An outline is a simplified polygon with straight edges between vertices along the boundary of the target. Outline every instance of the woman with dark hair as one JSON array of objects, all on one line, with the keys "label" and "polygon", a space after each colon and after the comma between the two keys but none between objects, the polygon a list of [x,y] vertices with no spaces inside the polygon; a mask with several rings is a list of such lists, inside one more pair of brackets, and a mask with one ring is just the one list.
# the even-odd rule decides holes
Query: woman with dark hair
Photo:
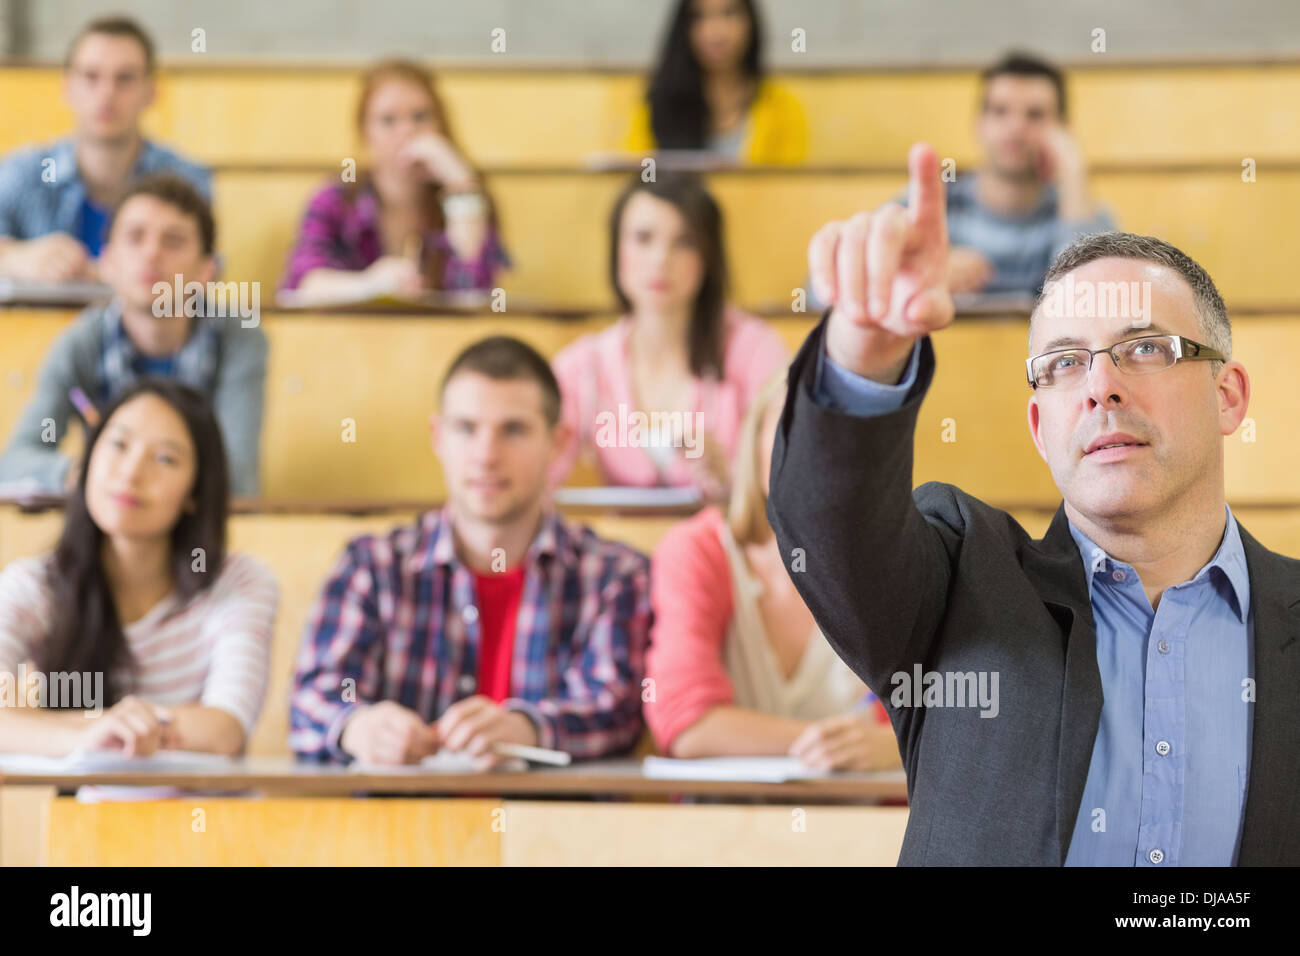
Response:
[{"label": "woman with dark hair", "polygon": [[697,488],[706,499],[726,497],[730,463],[743,413],[765,378],[788,361],[790,355],[778,333],[764,322],[726,304],[727,274],[721,211],[695,175],[661,171],[654,183],[634,177],[614,205],[609,222],[609,279],[625,315],[602,332],[583,336],[562,350],[552,363],[563,395],[563,417],[576,436],[551,475],[556,484],[568,475],[580,451],[593,456],[606,484],[634,486],[687,486]]},{"label": "woman with dark hair", "polygon": [[366,168],[320,190],[310,201],[281,288],[347,298],[392,294],[415,295],[427,290],[486,290],[493,287],[495,274],[509,262],[498,238],[495,208],[479,174],[457,147],[447,114],[430,73],[408,60],[388,60],[375,65],[363,75],[356,122],[366,156]]},{"label": "woman with dark hair", "polygon": [[7,677],[23,690],[43,685],[46,699],[18,707],[0,707],[0,751],[64,755],[75,750],[120,749],[130,756],[145,756],[160,748],[233,754],[241,753],[257,719],[266,689],[278,589],[270,570],[249,555],[227,553],[228,474],[222,436],[210,406],[199,392],[172,380],[142,378],[119,394],[104,412],[100,425],[90,432],[67,503],[62,533],[52,554],[12,561],[0,574],[0,681]]},{"label": "woman with dark hair", "polygon": [[755,0],[679,0],[657,65],[627,141],[627,149],[642,153],[658,150],[701,150],[742,163],[798,164],[804,161],[807,153],[807,122],[799,101],[781,85],[765,76],[761,59],[762,29]]}]

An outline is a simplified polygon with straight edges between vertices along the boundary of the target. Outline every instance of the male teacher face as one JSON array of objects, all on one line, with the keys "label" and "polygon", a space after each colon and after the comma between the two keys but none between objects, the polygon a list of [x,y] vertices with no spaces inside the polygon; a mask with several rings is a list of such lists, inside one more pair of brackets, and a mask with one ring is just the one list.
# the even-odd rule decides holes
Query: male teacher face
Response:
[{"label": "male teacher face", "polygon": [[[1228,360],[1216,373],[1209,361],[1183,361],[1161,371],[1137,375],[1120,371],[1108,355],[1099,353],[1080,382],[1035,389],[1028,402],[1028,422],[1031,435],[1069,508],[1099,523],[1135,523],[1167,513],[1172,505],[1214,504],[1223,494],[1223,437],[1234,432],[1246,414],[1250,384],[1241,363]],[[1150,283],[1149,310],[1138,296],[1115,315],[1071,315],[1071,309],[1038,308],[1031,320],[1030,356],[1070,347],[1104,348],[1133,337],[1172,332],[1208,345],[1199,323],[1192,288],[1173,269],[1157,263],[1127,258],[1102,258],[1086,263],[1069,273],[1077,290],[1084,283]],[[1104,450],[1096,446],[1118,442],[1124,446]]]},{"label": "male teacher face", "polygon": [[566,442],[567,425],[551,425],[546,418],[542,386],[528,378],[498,380],[468,369],[454,374],[443,391],[441,409],[434,421],[435,448],[443,467],[449,501],[460,516],[495,524],[507,524],[523,519],[538,506],[547,486],[547,473]]}]

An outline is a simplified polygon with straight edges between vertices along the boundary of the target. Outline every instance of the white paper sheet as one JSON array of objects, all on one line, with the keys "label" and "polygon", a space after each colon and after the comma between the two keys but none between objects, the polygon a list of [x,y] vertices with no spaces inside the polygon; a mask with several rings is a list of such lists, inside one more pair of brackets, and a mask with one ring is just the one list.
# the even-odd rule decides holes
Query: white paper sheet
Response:
[{"label": "white paper sheet", "polygon": [[756,782],[778,783],[793,780],[825,778],[833,772],[806,767],[798,758],[781,756],[699,758],[695,759],[673,759],[647,755],[642,762],[642,772],[645,777],[655,779]]}]

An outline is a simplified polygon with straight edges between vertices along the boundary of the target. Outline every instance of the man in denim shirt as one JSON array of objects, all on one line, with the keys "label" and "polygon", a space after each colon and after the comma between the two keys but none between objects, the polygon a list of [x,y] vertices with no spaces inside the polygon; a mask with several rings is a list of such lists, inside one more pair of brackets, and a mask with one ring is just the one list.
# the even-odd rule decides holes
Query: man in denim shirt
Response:
[{"label": "man in denim shirt", "polygon": [[106,18],[89,23],[72,42],[66,64],[64,90],[78,126],[71,136],[47,145],[19,149],[0,161],[0,276],[50,282],[90,279],[104,237],[110,212],[132,180],[149,173],[172,172],[188,180],[210,201],[210,171],[142,138],[138,119],[154,99],[154,52],[151,40],[137,24],[125,18]]},{"label": "man in denim shirt", "polygon": [[976,133],[985,155],[983,165],[947,184],[946,201],[951,247],[948,260],[950,292],[1036,293],[1053,258],[1076,237],[1115,228],[1109,213],[1094,204],[1089,195],[1086,164],[1080,148],[1066,127],[1066,97],[1063,76],[1056,67],[1026,55],[1011,54],[984,71],[982,100]]}]

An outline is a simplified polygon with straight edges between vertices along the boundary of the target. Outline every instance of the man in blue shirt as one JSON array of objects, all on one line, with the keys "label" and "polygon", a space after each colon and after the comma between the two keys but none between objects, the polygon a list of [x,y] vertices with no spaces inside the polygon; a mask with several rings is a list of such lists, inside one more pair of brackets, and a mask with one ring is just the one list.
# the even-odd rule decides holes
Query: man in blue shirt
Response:
[{"label": "man in blue shirt", "polygon": [[946,196],[951,247],[949,254],[949,285],[952,292],[1036,293],[1054,256],[1078,236],[1114,228],[1110,215],[1090,198],[1086,161],[1067,124],[1066,91],[1062,71],[1047,62],[1022,54],[1009,54],[982,73],[982,99],[975,130],[984,155],[981,167],[969,173],[959,170],[956,179],[948,184]]},{"label": "man in blue shirt", "polygon": [[93,264],[104,242],[109,214],[131,181],[149,173],[172,172],[190,181],[209,202],[211,198],[210,171],[142,138],[138,121],[155,96],[153,43],[140,27],[129,19],[114,17],[94,21],[82,29],[71,44],[65,67],[65,96],[77,122],[72,136],[45,146],[18,149],[0,161],[0,276],[52,282],[94,278]]},{"label": "man in blue shirt", "polygon": [[[1244,419],[1251,390],[1245,367],[1232,359],[1228,315],[1211,278],[1195,261],[1162,240],[1119,233],[1083,237],[1055,260],[1030,323],[1028,424],[1064,500],[1045,538],[1034,542],[1010,516],[947,484],[910,485],[916,412],[936,370],[929,334],[951,323],[954,309],[946,278],[948,234],[937,156],[928,145],[913,146],[908,209],[892,204],[822,228],[809,245],[811,277],[832,308],[791,365],[789,395],[773,452],[769,515],[784,553],[804,555],[793,577],[831,644],[888,706],[908,771],[912,809],[900,862],[925,864],[1210,865],[1300,863],[1300,656],[1287,650],[1300,632],[1300,562],[1267,551],[1237,523],[1225,499],[1223,441]],[[1000,675],[1000,698],[993,721],[944,689],[985,674]],[[923,672],[938,675],[935,694],[898,696],[890,689]]]}]

